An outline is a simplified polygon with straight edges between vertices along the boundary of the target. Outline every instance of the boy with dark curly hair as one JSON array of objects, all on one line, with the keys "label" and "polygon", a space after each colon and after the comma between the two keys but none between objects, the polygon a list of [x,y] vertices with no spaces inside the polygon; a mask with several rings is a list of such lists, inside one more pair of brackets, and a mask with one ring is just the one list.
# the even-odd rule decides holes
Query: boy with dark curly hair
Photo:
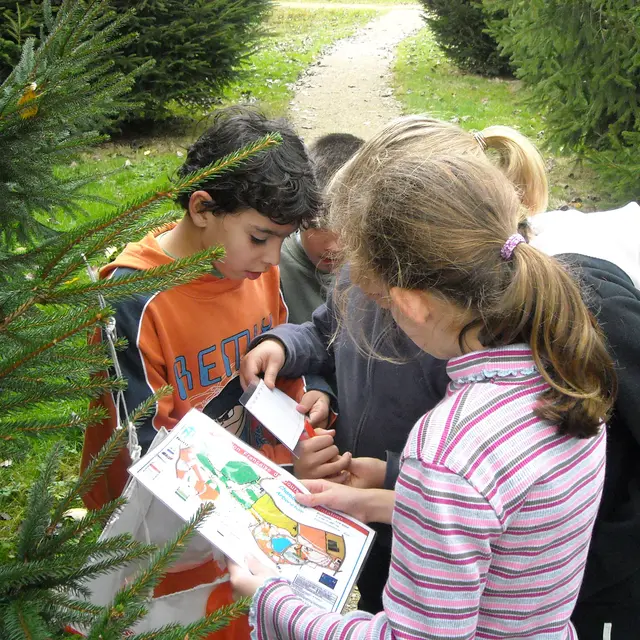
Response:
[{"label": "boy with dark curly hair", "polygon": [[[156,230],[138,242],[130,243],[114,261],[101,269],[100,278],[120,277],[134,271],[153,268],[222,244],[226,256],[211,266],[213,272],[187,284],[149,294],[133,296],[116,305],[116,328],[119,336],[127,337],[128,347],[117,355],[128,384],[124,397],[130,411],[163,385],[171,384],[174,392],[157,403],[155,411],[138,429],[138,438],[144,453],[160,428],[170,429],[192,408],[196,407],[279,463],[290,463],[290,454],[249,417],[239,402],[242,392],[238,376],[241,359],[254,337],[287,321],[288,313],[280,292],[279,264],[282,241],[315,218],[321,203],[311,164],[301,140],[285,121],[271,121],[255,111],[235,108],[218,112],[212,127],[193,144],[179,173],[183,177],[273,132],[279,133],[283,142],[249,159],[237,168],[180,195],[178,201],[186,213],[178,222]],[[206,609],[211,610],[232,601],[221,558],[213,558],[190,570],[169,574],[155,590],[156,597],[206,582],[215,584]],[[89,508],[97,508],[120,495],[127,480],[128,455],[122,454],[84,500]],[[317,390],[307,392],[303,378],[289,379],[284,390],[301,403],[315,426],[325,426],[329,402],[327,394]],[[82,462],[84,469],[116,428],[116,410],[111,395],[99,399],[110,418],[86,431]],[[245,619],[234,622],[221,636],[228,639],[248,636]]]}]

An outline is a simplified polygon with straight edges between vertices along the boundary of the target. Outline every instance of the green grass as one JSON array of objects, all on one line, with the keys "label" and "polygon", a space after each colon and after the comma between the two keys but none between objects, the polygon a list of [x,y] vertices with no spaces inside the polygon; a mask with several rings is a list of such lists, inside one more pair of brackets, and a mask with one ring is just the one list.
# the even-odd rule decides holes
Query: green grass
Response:
[{"label": "green grass", "polygon": [[426,113],[434,117],[457,122],[466,129],[480,130],[487,126],[499,124],[514,127],[534,141],[541,149],[547,161],[550,183],[550,206],[555,208],[567,204],[587,211],[617,205],[611,194],[598,182],[596,174],[588,168],[578,164],[575,158],[553,155],[545,150],[545,121],[527,105],[527,92],[517,80],[491,79],[463,72],[449,62],[436,43],[430,29],[426,27],[400,44],[394,69],[396,95],[407,113]]},{"label": "green grass", "polygon": [[56,498],[61,498],[77,476],[82,446],[82,436],[78,429],[69,429],[56,436],[48,436],[26,441],[3,443],[0,458],[0,492],[0,563],[12,553],[15,542],[15,532],[21,524],[29,490],[34,484],[54,441],[61,442],[63,449],[61,464],[53,488],[53,493]]},{"label": "green grass", "polygon": [[[261,50],[250,59],[244,77],[227,90],[223,104],[247,103],[254,104],[273,117],[285,115],[293,93],[292,87],[301,72],[317,58],[324,47],[341,38],[346,37],[379,14],[371,10],[343,10],[338,8],[323,10],[289,9],[276,7],[270,19],[270,34]],[[176,109],[180,115],[194,118],[181,133],[142,138],[128,143],[108,143],[84,156],[81,162],[58,169],[61,177],[77,176],[79,172],[96,172],[108,175],[91,185],[86,192],[120,204],[145,192],[160,188],[171,178],[184,159],[189,142],[195,139],[207,122],[201,118],[203,114]],[[105,211],[105,204],[89,202],[84,206],[89,216],[97,216]],[[69,222],[62,218],[61,227]]]},{"label": "green grass", "polygon": [[[241,78],[226,90],[223,104],[249,103],[258,106],[268,115],[277,116],[285,115],[293,93],[293,85],[299,76],[321,53],[324,48],[339,39],[350,36],[360,27],[379,15],[375,9],[342,9],[338,6],[326,9],[306,8],[301,4],[300,8],[275,7],[268,25],[270,33],[257,53],[249,58]],[[196,117],[200,114],[176,107],[176,113]]]},{"label": "green grass", "polygon": [[[323,10],[289,9],[276,7],[270,19],[270,34],[261,50],[252,57],[242,78],[228,89],[223,104],[252,103],[273,117],[285,115],[293,93],[293,85],[302,71],[318,57],[324,48],[339,39],[350,35],[358,28],[380,14],[370,10],[343,10],[338,8]],[[143,137],[129,143],[109,143],[84,156],[81,162],[70,167],[60,167],[59,172],[62,177],[77,176],[78,172],[116,173],[106,176],[88,188],[87,192],[121,204],[142,192],[158,188],[171,178],[184,159],[189,142],[197,137],[206,123],[203,114],[175,108],[176,114],[193,118],[179,134],[172,133],[151,137]],[[98,215],[105,210],[103,204],[87,203],[85,208],[90,216]]]}]

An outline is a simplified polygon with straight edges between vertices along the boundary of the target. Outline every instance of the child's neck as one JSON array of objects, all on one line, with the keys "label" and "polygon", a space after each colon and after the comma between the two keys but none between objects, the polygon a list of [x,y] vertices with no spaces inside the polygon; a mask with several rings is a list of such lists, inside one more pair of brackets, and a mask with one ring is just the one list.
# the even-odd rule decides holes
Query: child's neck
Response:
[{"label": "child's neck", "polygon": [[176,259],[187,257],[196,253],[202,249],[200,245],[200,235],[195,227],[186,216],[179,221],[175,227],[157,237],[157,242],[166,254]]}]

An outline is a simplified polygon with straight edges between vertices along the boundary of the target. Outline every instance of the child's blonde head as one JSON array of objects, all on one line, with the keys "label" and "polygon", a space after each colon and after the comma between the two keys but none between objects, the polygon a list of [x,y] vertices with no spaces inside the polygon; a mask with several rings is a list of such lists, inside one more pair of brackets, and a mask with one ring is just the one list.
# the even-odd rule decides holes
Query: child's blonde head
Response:
[{"label": "child's blonde head", "polygon": [[465,330],[478,326],[481,343],[487,347],[525,341],[530,345],[539,370],[551,386],[540,409],[540,416],[560,423],[567,434],[592,436],[612,406],[615,377],[612,364],[594,320],[584,304],[578,286],[560,263],[522,242],[505,261],[500,252],[506,241],[519,230],[527,184],[514,185],[506,176],[514,168],[494,166],[471,137],[479,152],[448,124],[426,119],[413,118],[396,121],[367,144],[334,182],[331,217],[356,281],[362,279],[374,281],[387,291],[393,288],[428,291],[455,305],[474,319],[460,335],[460,347],[464,347]]},{"label": "child's blonde head", "polygon": [[540,213],[548,208],[548,183],[544,162],[538,150],[530,140],[512,128],[504,126],[490,126],[479,132],[473,133],[464,130],[456,124],[420,115],[410,115],[393,120],[368,141],[358,154],[358,165],[357,174],[366,176],[367,172],[374,169],[382,157],[396,149],[423,154],[446,153],[452,155],[464,155],[469,154],[485,158],[495,164],[517,189],[521,201],[524,206],[523,215]]}]

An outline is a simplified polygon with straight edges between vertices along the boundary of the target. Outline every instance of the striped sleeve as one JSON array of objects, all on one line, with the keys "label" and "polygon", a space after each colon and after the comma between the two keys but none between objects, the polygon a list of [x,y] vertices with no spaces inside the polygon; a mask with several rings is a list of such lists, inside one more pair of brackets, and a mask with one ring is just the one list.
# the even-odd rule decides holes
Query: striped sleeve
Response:
[{"label": "striped sleeve", "polygon": [[389,577],[384,596],[384,611],[374,616],[363,612],[354,612],[344,616],[322,612],[304,604],[284,581],[269,581],[256,594],[252,608],[254,627],[253,638],[260,640],[275,638],[322,638],[328,640],[350,639],[469,640],[476,636],[480,600],[491,560],[491,541],[502,533],[501,523],[490,505],[466,480],[442,466],[425,464],[413,459],[405,459],[396,487],[396,500],[393,521],[393,551]]}]

